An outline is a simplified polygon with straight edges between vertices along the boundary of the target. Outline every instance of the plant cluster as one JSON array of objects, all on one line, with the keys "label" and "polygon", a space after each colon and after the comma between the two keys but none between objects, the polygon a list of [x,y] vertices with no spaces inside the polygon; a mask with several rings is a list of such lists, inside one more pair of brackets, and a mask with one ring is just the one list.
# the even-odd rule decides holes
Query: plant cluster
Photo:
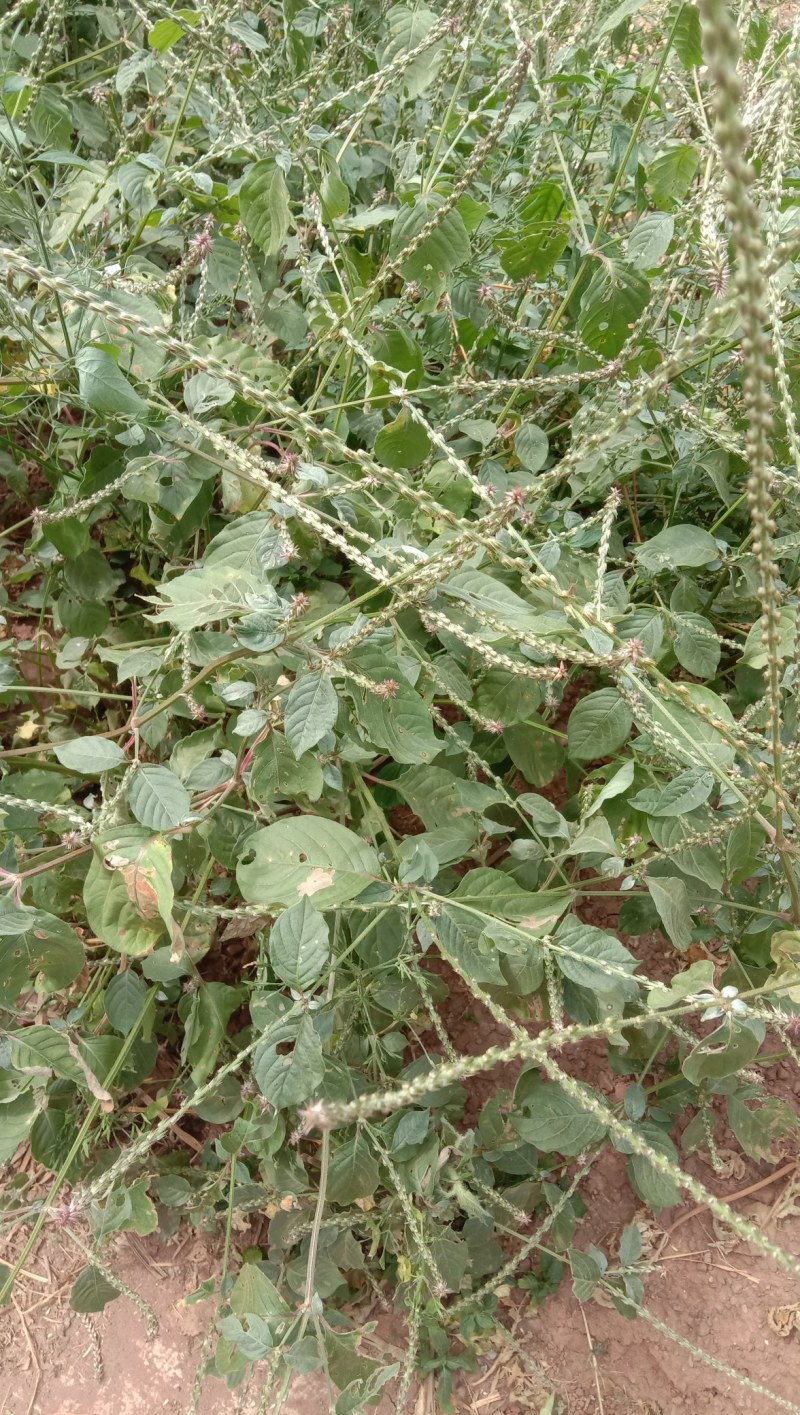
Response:
[{"label": "plant cluster", "polygon": [[[629,1224],[614,1254],[581,1247],[582,1181],[607,1145],[623,1153],[639,1201],[657,1213],[689,1194],[791,1272],[799,1266],[684,1167],[697,1150],[719,1171],[723,1140],[760,1162],[796,1140],[797,1115],[764,1087],[764,1062],[796,1053],[800,992],[798,563],[800,559],[797,308],[796,106],[800,27],[747,3],[733,20],[720,0],[604,3],[275,3],[259,11],[238,0],[179,7],[156,0],[15,0],[0,18],[1,597],[0,1160],[8,1163],[2,1221],[23,1237],[0,1281],[1,1301],[40,1235],[54,1225],[87,1256],[71,1305],[91,1314],[121,1294],[146,1307],[114,1272],[111,1239],[120,1232],[175,1234],[181,1223],[224,1235],[214,1318],[199,1375],[261,1382],[265,1411],[299,1373],[325,1368],[337,1415],[366,1410],[396,1375],[403,1410],[416,1372],[436,1375],[440,1400],[500,1324],[497,1290],[513,1280],[540,1304],[568,1271],[581,1302],[604,1291],[625,1316],[649,1319],[642,1229]],[[351,1312],[366,1293],[406,1318],[409,1352],[401,1369],[374,1357]],[[507,1040],[463,1053],[451,1035],[452,993]],[[586,1040],[625,1084],[620,1102],[571,1073]],[[467,1113],[470,1078],[516,1059],[518,1082]],[[47,1186],[12,1177],[26,1144]],[[619,912],[614,929],[596,925],[598,902]]]}]

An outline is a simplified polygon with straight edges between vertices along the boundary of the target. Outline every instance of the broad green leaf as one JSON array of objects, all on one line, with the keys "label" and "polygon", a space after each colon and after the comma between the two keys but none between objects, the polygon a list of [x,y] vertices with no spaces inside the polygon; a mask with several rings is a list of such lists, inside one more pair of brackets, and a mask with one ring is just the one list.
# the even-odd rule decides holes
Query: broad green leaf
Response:
[{"label": "broad green leaf", "polygon": [[163,17],[154,24],[148,33],[148,46],[160,52],[165,52],[171,48],[183,37],[185,32],[182,28],[173,18]]},{"label": "broad green leaf", "polygon": [[254,511],[246,516],[232,521],[209,542],[204,555],[204,565],[212,564],[246,572],[258,582],[265,571],[279,568],[288,562],[295,550],[284,526],[272,515],[264,512]]},{"label": "broad green leaf", "polygon": [[262,159],[254,164],[246,175],[239,194],[240,208],[242,221],[250,237],[268,255],[278,255],[291,225],[288,190],[283,172],[277,164],[269,159]]},{"label": "broad green leaf", "polygon": [[437,223],[412,254],[403,259],[403,252],[435,218],[444,199],[433,191],[418,197],[413,205],[401,207],[394,221],[390,238],[389,257],[394,263],[399,261],[404,279],[418,282],[434,290],[442,289],[449,274],[467,261],[470,256],[470,241],[462,218],[456,210],[451,211]]},{"label": "broad green leaf", "polygon": [[523,203],[518,213],[519,225],[514,233],[500,236],[496,243],[502,267],[511,280],[522,280],[534,275],[538,281],[546,277],[562,254],[569,238],[569,223],[562,190],[556,183],[547,181],[539,185]]},{"label": "broad green leaf", "polygon": [[148,414],[148,405],[139,395],[119,368],[112,355],[103,348],[88,345],[80,350],[76,358],[80,397],[83,403],[94,412],[114,418],[125,416],[142,419]]},{"label": "broad green leaf", "polygon": [[573,1293],[578,1301],[582,1303],[590,1301],[602,1277],[602,1271],[598,1263],[590,1253],[575,1249],[569,1249],[569,1256]]},{"label": "broad green leaf", "polygon": [[549,450],[549,440],[543,429],[533,422],[525,422],[519,427],[515,435],[514,443],[516,455],[523,466],[532,473],[538,472],[544,466]]},{"label": "broad green leaf", "polygon": [[650,284],[630,262],[605,259],[598,263],[591,280],[582,297],[578,329],[581,337],[589,348],[605,359],[614,359],[629,337],[631,328],[645,308],[651,296]]},{"label": "broad green leaf", "polygon": [[184,1025],[181,1060],[191,1068],[192,1083],[197,1087],[205,1081],[216,1060],[220,1045],[227,1032],[229,1021],[235,1011],[246,999],[245,989],[217,982],[204,982],[202,987],[182,1000],[180,1014]]},{"label": "broad green leaf", "polygon": [[729,1124],[740,1145],[749,1156],[759,1162],[777,1163],[782,1155],[778,1144],[785,1136],[797,1133],[798,1119],[794,1106],[774,1096],[758,1100],[752,1109],[738,1096],[732,1095],[727,1097],[727,1112]]},{"label": "broad green leaf", "polygon": [[[680,1203],[683,1195],[681,1185],[657,1168],[644,1156],[632,1154],[627,1166],[631,1182],[640,1198],[655,1211]],[[642,1121],[635,1126],[637,1133],[655,1150],[669,1160],[678,1169],[678,1153],[670,1137],[657,1125],[648,1121]]]},{"label": "broad green leaf", "polygon": [[721,644],[712,624],[701,615],[690,613],[682,613],[673,616],[674,636],[673,648],[678,662],[688,673],[701,678],[714,678],[721,656]]},{"label": "broad green leaf", "polygon": [[[514,1128],[522,1139],[544,1152],[555,1152],[570,1156],[580,1154],[601,1140],[607,1132],[606,1124],[587,1111],[578,1100],[553,1083],[544,1083],[537,1086],[530,1101],[530,1113],[524,1115],[512,1113],[511,1120]],[[591,1097],[589,1087],[581,1087]]]},{"label": "broad green leaf", "polygon": [[334,726],[338,711],[338,698],[330,677],[323,672],[313,671],[302,675],[296,679],[289,692],[284,712],[284,734],[298,760],[309,749],[316,746]]},{"label": "broad green leaf", "polygon": [[230,1294],[230,1305],[233,1312],[240,1317],[251,1315],[267,1318],[283,1316],[288,1314],[290,1309],[274,1285],[263,1271],[256,1263],[246,1261],[241,1268]]},{"label": "broad green leaf", "polygon": [[307,993],[313,990],[328,962],[330,951],[328,926],[323,916],[317,912],[306,897],[280,914],[270,934],[269,945],[270,961],[277,976],[291,988],[300,993]]},{"label": "broad green leaf", "polygon": [[636,809],[653,816],[676,816],[683,815],[703,804],[709,797],[714,789],[715,779],[711,771],[703,767],[691,769],[681,773],[663,788],[647,788],[630,798],[630,804]]},{"label": "broad green leaf", "polygon": [[562,973],[573,982],[596,993],[602,994],[620,991],[628,998],[638,997],[639,985],[632,975],[638,966],[638,961],[613,934],[582,922],[573,916],[568,916],[559,926],[555,935],[555,958]]},{"label": "broad green leaf", "polygon": [[103,772],[112,770],[128,762],[127,755],[117,743],[106,738],[97,736],[75,739],[71,741],[57,744],[53,750],[58,761],[69,769],[95,779]]},{"label": "broad green leaf", "polygon": [[74,1312],[89,1314],[102,1312],[107,1305],[122,1294],[96,1267],[90,1265],[84,1268],[72,1285],[70,1296],[70,1306]]},{"label": "broad green leaf", "polygon": [[342,179],[338,165],[335,160],[328,154],[324,154],[324,160],[327,169],[322,181],[320,194],[324,212],[327,219],[334,220],[344,215],[348,210],[350,199],[349,189]]},{"label": "broad green leaf", "polygon": [[137,1021],[147,998],[148,990],[146,984],[130,967],[115,976],[106,988],[103,998],[103,1005],[110,1024],[117,1031],[124,1035],[128,1034]]},{"label": "broad green leaf", "polygon": [[[714,719],[723,727],[728,727],[734,735],[736,726],[731,710],[720,696],[702,684],[683,684],[684,702],[675,702],[663,699],[648,703],[646,716],[642,716],[642,730],[646,732],[648,718],[652,718],[661,732],[669,736],[674,756],[692,770],[700,765],[721,769],[734,760],[735,749],[709,719]],[[704,716],[693,710],[693,706],[700,707]],[[677,820],[684,821],[687,817],[681,816]]]},{"label": "broad green leaf", "polygon": [[273,729],[255,749],[248,785],[248,794],[253,802],[269,808],[276,799],[296,799],[301,796],[316,801],[322,794],[324,781],[322,769],[319,762],[313,754],[307,753],[297,759],[283,733]]},{"label": "broad green leaf", "polygon": [[638,270],[647,271],[658,265],[662,257],[666,254],[674,234],[675,220],[671,215],[657,212],[648,212],[641,216],[628,239],[627,246],[627,258]]},{"label": "broad green leaf", "polygon": [[429,762],[439,753],[440,745],[435,736],[429,708],[412,688],[401,684],[393,695],[385,698],[376,693],[367,695],[366,701],[356,698],[354,713],[373,745],[389,753],[396,762],[406,764]]},{"label": "broad green leaf", "polygon": [[692,925],[689,899],[685,883],[680,878],[664,877],[648,874],[646,883],[651,897],[657,909],[667,936],[678,949],[685,951],[690,947],[692,940]]},{"label": "broad green leaf", "polygon": [[313,898],[315,907],[326,909],[354,898],[381,874],[376,852],[353,832],[333,821],[314,816],[297,816],[280,820],[251,836],[247,843],[246,857],[237,868],[237,881],[245,899],[269,908],[291,905],[304,898]]},{"label": "broad green leaf", "polygon": [[718,559],[719,553],[714,537],[701,527],[689,524],[670,525],[647,541],[636,547],[634,552],[641,565],[651,573],[656,574],[666,569],[674,569],[680,567],[700,567]]},{"label": "broad green leaf", "polygon": [[323,1078],[324,1065],[320,1040],[309,1015],[305,1015],[298,1026],[290,1024],[276,1032],[256,1050],[253,1065],[254,1074],[262,1095],[277,1109],[300,1105],[310,1097]]},{"label": "broad green leaf", "polygon": [[693,3],[682,3],[678,0],[679,13],[673,30],[672,41],[673,47],[687,70],[703,64],[700,14],[698,6]]},{"label": "broad green leaf", "polygon": [[140,765],[131,777],[128,789],[128,803],[135,818],[144,826],[155,831],[162,831],[175,828],[186,820],[191,808],[191,798],[186,788],[177,776],[166,767],[154,765]]},{"label": "broad green leaf", "polygon": [[40,1074],[49,1070],[61,1079],[71,1081],[85,1088],[85,1075],[78,1061],[70,1050],[66,1037],[52,1027],[42,1024],[34,1024],[7,1035],[11,1045],[11,1063],[14,1068],[21,1071],[32,1071]]},{"label": "broad green leaf", "polygon": [[336,1147],[331,1157],[328,1180],[327,1196],[330,1201],[343,1204],[350,1204],[356,1199],[371,1196],[378,1186],[378,1165],[366,1137],[361,1130]]},{"label": "broad green leaf", "polygon": [[649,167],[647,174],[656,206],[663,207],[680,201],[685,197],[694,178],[700,163],[700,154],[696,148],[689,144],[675,144],[656,157]]},{"label": "broad green leaf", "polygon": [[632,725],[632,717],[627,704],[615,688],[604,688],[589,694],[581,699],[572,710],[567,726],[568,740],[568,755],[577,761],[590,761],[613,754],[621,748],[628,739]]},{"label": "broad green leaf", "polygon": [[[797,637],[797,616],[793,606],[785,605],[780,607],[776,639],[776,655],[781,660],[794,657]],[[759,619],[750,629],[743,649],[741,662],[753,668],[763,669],[768,661],[768,654],[765,646],[763,629]]]},{"label": "broad green leaf", "polygon": [[[37,1101],[32,1091],[28,1091],[3,1105],[3,1124],[0,1128],[0,1163],[5,1163],[14,1156],[19,1146],[29,1140],[32,1129],[38,1117]],[[11,1270],[6,1264],[0,1262],[0,1281],[5,1281]]]},{"label": "broad green leaf", "polygon": [[[417,48],[426,38],[437,21],[437,15],[424,4],[413,8],[401,5],[393,5],[387,14],[388,36],[379,56],[380,67],[385,68]],[[432,45],[402,70],[402,83],[410,99],[417,98],[430,86],[441,62],[441,44],[437,43]]]},{"label": "broad green leaf", "polygon": [[557,774],[564,762],[564,749],[557,737],[522,723],[506,727],[503,736],[510,758],[530,784],[540,788],[549,784]]},{"label": "broad green leaf", "polygon": [[373,451],[376,459],[384,465],[394,470],[403,470],[416,468],[429,455],[432,445],[426,430],[403,407],[395,420],[382,427],[376,438]]},{"label": "broad green leaf", "polygon": [[0,900],[0,1005],[11,1008],[20,994],[32,986],[45,993],[54,992],[69,986],[83,969],[86,957],[83,945],[77,935],[67,924],[48,912],[15,904],[7,897]]}]

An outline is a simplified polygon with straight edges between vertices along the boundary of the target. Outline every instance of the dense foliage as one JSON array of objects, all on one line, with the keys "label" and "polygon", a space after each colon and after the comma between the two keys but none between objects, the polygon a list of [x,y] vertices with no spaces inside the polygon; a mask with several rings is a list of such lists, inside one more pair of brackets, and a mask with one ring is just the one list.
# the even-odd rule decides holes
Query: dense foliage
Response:
[{"label": "dense foliage", "polygon": [[[787,1266],[785,1256],[683,1172],[683,1156],[734,1141],[755,1161],[774,1155],[797,1117],[762,1087],[763,1057],[790,1054],[800,996],[797,604],[800,446],[795,420],[798,219],[795,115],[797,40],[771,11],[744,6],[736,30],[716,3],[695,4],[393,4],[213,3],[174,8],[157,0],[17,0],[0,20],[3,606],[0,957],[2,1161],[26,1144],[50,1188],[7,1180],[3,1218],[25,1234],[20,1263],[46,1223],[59,1222],[88,1255],[72,1305],[95,1312],[119,1293],[108,1241],[118,1231],[174,1233],[182,1221],[225,1235],[206,1370],[285,1392],[294,1372],[327,1368],[338,1415],[363,1409],[397,1371],[359,1351],[348,1308],[357,1293],[383,1291],[409,1320],[400,1409],[415,1370],[438,1373],[440,1401],[495,1319],[496,1289],[532,1257],[519,1283],[538,1304],[569,1269],[581,1301],[603,1288],[626,1316],[645,1315],[641,1231],[629,1225],[616,1253],[580,1248],[581,1182],[604,1145],[622,1150],[639,1200],[657,1212],[691,1192]],[[568,1042],[600,1040],[623,1100],[574,1079]],[[519,1081],[464,1119],[471,1075],[518,1057]],[[446,1017],[491,1017],[508,1039],[486,1053],[479,1025],[449,1037],[441,1006],[456,989]],[[592,923],[597,902],[618,906],[618,929]]]}]

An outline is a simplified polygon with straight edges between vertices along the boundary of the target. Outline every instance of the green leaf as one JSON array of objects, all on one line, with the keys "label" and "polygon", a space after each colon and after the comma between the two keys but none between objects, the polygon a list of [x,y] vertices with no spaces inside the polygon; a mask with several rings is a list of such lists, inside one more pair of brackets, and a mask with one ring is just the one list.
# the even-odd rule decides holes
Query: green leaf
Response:
[{"label": "green leaf", "polygon": [[[424,4],[412,8],[401,5],[393,5],[387,14],[388,36],[380,55],[380,67],[385,68],[421,45],[438,19],[437,15]],[[417,98],[428,88],[436,74],[441,62],[442,44],[433,44],[402,70],[402,81],[409,98]]]},{"label": "green leaf", "polygon": [[312,747],[316,746],[335,724],[338,711],[338,698],[330,677],[325,673],[314,671],[302,675],[296,679],[288,695],[284,713],[284,727],[285,735],[297,759]]},{"label": "green leaf", "polygon": [[430,453],[432,444],[426,430],[415,421],[407,409],[403,408],[395,420],[382,427],[376,438],[373,451],[376,459],[384,465],[394,470],[413,469],[425,460]]},{"label": "green leaf", "polygon": [[146,765],[137,768],[131,778],[128,790],[128,803],[135,818],[144,826],[155,831],[162,831],[175,828],[186,820],[191,808],[191,798],[185,786],[173,772],[164,766]]},{"label": "green leaf", "polygon": [[399,262],[404,279],[416,281],[434,290],[443,288],[447,276],[469,259],[471,251],[469,237],[462,218],[457,210],[450,211],[431,231],[413,253],[403,259],[402,253],[436,215],[445,200],[435,192],[427,192],[417,198],[413,205],[402,207],[395,218],[390,238],[389,257],[392,262]]},{"label": "green leaf", "polygon": [[777,1163],[781,1156],[778,1142],[786,1136],[796,1133],[798,1126],[798,1118],[793,1105],[776,1097],[768,1097],[759,1101],[752,1110],[739,1096],[729,1095],[726,1102],[729,1123],[737,1140],[747,1155],[759,1162]]},{"label": "green leaf", "polygon": [[652,270],[658,264],[669,248],[675,230],[675,219],[670,215],[658,212],[648,212],[641,216],[628,239],[627,246],[627,259],[640,271]]},{"label": "green leaf", "polygon": [[204,1082],[216,1060],[220,1045],[226,1034],[231,1016],[245,1000],[247,995],[244,989],[217,982],[204,982],[201,988],[182,1001],[180,1012],[184,1025],[180,1059],[191,1067],[191,1078],[194,1085],[199,1086]]},{"label": "green leaf", "polygon": [[274,1285],[260,1267],[251,1262],[245,1262],[240,1270],[230,1294],[230,1305],[233,1312],[241,1318],[254,1315],[265,1319],[287,1315],[290,1309]]},{"label": "green leaf", "polygon": [[660,208],[682,200],[686,195],[697,171],[700,161],[700,154],[696,148],[688,144],[678,144],[671,147],[661,154],[650,164],[647,175],[655,204]]},{"label": "green leaf", "polygon": [[272,1034],[271,1038],[256,1050],[253,1063],[253,1071],[261,1093],[277,1109],[300,1105],[310,1097],[323,1078],[324,1065],[320,1040],[309,1015],[305,1015],[298,1026],[290,1024]]},{"label": "green leaf", "polygon": [[[682,1189],[678,1183],[655,1167],[645,1156],[631,1155],[628,1164],[629,1177],[640,1199],[656,1212],[682,1202]],[[674,1166],[678,1168],[678,1156],[676,1148],[670,1138],[660,1127],[649,1121],[643,1121],[635,1126],[637,1134],[648,1142],[650,1147],[671,1161]]]},{"label": "green leaf", "polygon": [[578,329],[581,337],[590,349],[606,359],[616,358],[629,336],[631,328],[645,308],[650,298],[650,285],[634,265],[618,260],[604,259],[597,267],[582,297]]},{"label": "green leaf", "polygon": [[521,772],[527,782],[540,788],[549,784],[557,774],[563,764],[565,753],[559,739],[526,724],[507,726],[502,737],[511,759]]},{"label": "green leaf", "polygon": [[501,236],[496,243],[502,267],[511,279],[517,281],[533,276],[538,280],[545,279],[565,249],[569,236],[569,224],[562,190],[555,182],[546,182],[539,185],[524,202],[519,210],[519,227],[513,234]]},{"label": "green leaf", "polygon": [[689,898],[685,883],[680,878],[662,877],[648,874],[646,883],[651,897],[657,909],[665,931],[672,943],[682,951],[686,951],[692,943],[692,925]]},{"label": "green leaf", "polygon": [[354,1136],[337,1146],[331,1158],[329,1171],[327,1196],[330,1201],[343,1204],[351,1204],[355,1199],[371,1196],[377,1188],[379,1177],[378,1163],[363,1132],[357,1131]]},{"label": "green leaf", "polygon": [[544,430],[535,423],[531,422],[525,422],[519,427],[515,435],[514,445],[516,454],[522,466],[532,473],[538,472],[545,464],[549,450],[549,440]]},{"label": "green leaf", "polygon": [[149,47],[161,53],[165,52],[175,45],[183,37],[185,32],[175,20],[167,16],[158,20],[149,31],[148,38]]},{"label": "green leaf", "polygon": [[115,769],[128,761],[127,755],[117,743],[103,737],[87,737],[57,744],[53,750],[58,761],[64,766],[85,776],[95,779],[103,772]]},{"label": "green leaf", "polygon": [[128,1035],[140,1016],[148,995],[148,989],[145,983],[130,967],[112,979],[105,991],[103,999],[105,1013],[112,1027],[123,1035]]},{"label": "green leaf", "polygon": [[721,656],[721,644],[712,624],[702,616],[690,613],[675,614],[673,621],[675,635],[673,645],[676,657],[680,665],[689,673],[700,678],[711,678],[715,675]]},{"label": "green leaf", "polygon": [[[578,1155],[600,1141],[607,1133],[607,1125],[584,1109],[576,1098],[562,1090],[556,1083],[542,1083],[536,1087],[529,1101],[531,1113],[524,1115],[512,1114],[511,1118],[514,1128],[522,1139],[545,1153],[555,1152],[570,1156]],[[588,1087],[581,1087],[589,1097],[591,1093]]]},{"label": "green leaf", "polygon": [[568,1254],[572,1276],[572,1289],[577,1300],[582,1303],[590,1301],[603,1275],[602,1270],[596,1260],[590,1253],[575,1249],[570,1249]]},{"label": "green leaf", "polygon": [[171,933],[174,896],[172,877],[172,853],[170,844],[162,837],[148,837],[143,840],[138,838],[139,832],[130,831],[115,840],[109,840],[104,858],[105,868],[119,873],[124,882],[129,901],[143,919],[160,918]]},{"label": "green leaf", "polygon": [[119,368],[113,357],[105,349],[89,345],[80,350],[76,358],[80,397],[83,403],[94,412],[116,418],[122,415],[142,419],[148,414],[148,405],[139,395]]},{"label": "green leaf", "polygon": [[578,702],[571,712],[567,726],[568,742],[568,753],[575,761],[589,761],[612,754],[619,750],[628,739],[633,721],[627,704],[615,688],[604,688],[589,694]]},{"label": "green leaf", "polygon": [[83,945],[73,929],[49,912],[14,904],[8,897],[0,899],[0,1006],[12,1007],[19,995],[29,987],[35,985],[38,991],[46,993],[58,991],[69,986],[83,969],[86,957]]},{"label": "green leaf", "polygon": [[12,1047],[11,1056],[12,1065],[18,1070],[39,1072],[49,1070],[62,1079],[71,1081],[80,1086],[85,1086],[85,1076],[78,1062],[70,1051],[65,1036],[47,1025],[33,1024],[9,1035]]},{"label": "green leaf", "polygon": [[262,905],[266,908],[290,905],[305,897],[314,899],[315,907],[329,908],[356,897],[376,878],[380,877],[380,868],[375,851],[353,832],[333,821],[314,816],[298,816],[280,820],[251,836],[247,843],[247,857],[237,868],[237,881],[245,899]]},{"label": "green leaf", "polygon": [[313,990],[328,962],[330,954],[328,925],[322,915],[317,912],[307,898],[302,898],[300,902],[285,910],[279,917],[272,929],[269,941],[270,961],[277,976],[289,987],[300,993],[307,993]]},{"label": "green leaf", "polygon": [[761,1040],[748,1023],[730,1023],[726,1020],[714,1032],[696,1045],[682,1063],[682,1071],[689,1081],[696,1085],[705,1080],[718,1081],[750,1065],[760,1049]]},{"label": "green leaf", "polygon": [[701,527],[689,524],[678,524],[669,526],[641,545],[635,547],[634,553],[642,566],[650,573],[657,574],[664,570],[682,567],[700,567],[718,559],[719,551],[713,536]]},{"label": "green leaf", "polygon": [[350,198],[349,189],[341,177],[339,168],[334,158],[326,153],[323,158],[327,169],[322,181],[320,194],[324,213],[328,220],[333,220],[344,215],[348,210]]},{"label": "green leaf", "polygon": [[291,225],[288,190],[283,172],[277,164],[268,158],[255,163],[246,175],[239,194],[241,218],[245,228],[252,239],[267,255],[275,255],[279,253]]},{"label": "green leaf", "polygon": [[626,998],[638,997],[639,985],[632,975],[639,965],[637,960],[613,934],[582,922],[573,916],[569,916],[560,923],[554,939],[559,946],[554,952],[560,971],[573,982],[600,995],[621,991]]},{"label": "green leaf", "polygon": [[297,759],[282,732],[273,730],[255,749],[248,786],[248,794],[253,801],[262,806],[271,807],[275,799],[295,800],[299,797],[306,797],[310,800],[317,800],[323,792],[323,772],[318,760],[309,752]]},{"label": "green leaf", "polygon": [[[672,34],[672,44],[682,63],[687,70],[703,64],[700,14],[698,6],[692,3],[679,3],[679,13],[676,18]],[[669,20],[673,20],[674,8]]]},{"label": "green leaf", "polygon": [[74,1312],[89,1314],[102,1312],[107,1305],[121,1295],[119,1290],[113,1286],[97,1268],[90,1265],[83,1269],[71,1287],[70,1306]]},{"label": "green leaf", "polygon": [[711,771],[703,767],[691,769],[679,774],[663,789],[647,788],[629,799],[632,807],[653,816],[680,816],[694,810],[708,799],[714,789],[715,779]]}]

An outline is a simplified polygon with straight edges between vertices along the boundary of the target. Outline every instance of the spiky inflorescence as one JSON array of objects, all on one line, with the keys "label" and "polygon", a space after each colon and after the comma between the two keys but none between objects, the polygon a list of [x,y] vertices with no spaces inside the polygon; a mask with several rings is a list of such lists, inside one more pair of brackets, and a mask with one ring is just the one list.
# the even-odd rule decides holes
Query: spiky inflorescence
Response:
[{"label": "spiky inflorescence", "polygon": [[[780,597],[774,548],[775,524],[771,517],[770,437],[773,430],[771,336],[765,324],[770,306],[760,217],[751,193],[755,173],[746,157],[749,136],[740,115],[742,87],[738,72],[740,53],[739,34],[723,0],[700,0],[703,35],[715,105],[715,134],[725,172],[724,197],[737,257],[734,290],[742,327],[743,399],[748,422],[745,450],[749,467],[748,491],[753,550],[758,569],[762,635],[767,659],[767,706],[773,758],[773,773],[778,798],[776,815],[778,849],[782,844],[780,641]],[[792,861],[783,855],[796,920],[800,921],[800,899]]]}]

